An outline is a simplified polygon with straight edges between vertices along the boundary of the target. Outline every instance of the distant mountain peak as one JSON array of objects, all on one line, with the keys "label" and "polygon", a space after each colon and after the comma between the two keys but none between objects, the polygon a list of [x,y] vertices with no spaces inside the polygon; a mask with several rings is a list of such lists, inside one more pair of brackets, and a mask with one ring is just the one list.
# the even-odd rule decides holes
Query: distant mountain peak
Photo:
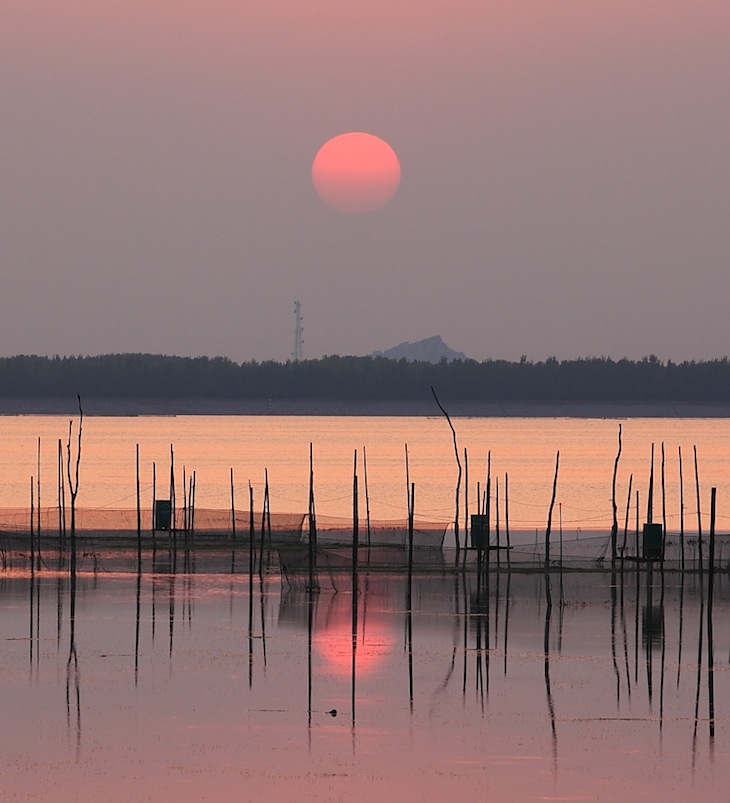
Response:
[{"label": "distant mountain peak", "polygon": [[455,360],[468,360],[464,353],[451,349],[438,334],[413,343],[404,342],[384,351],[373,352],[372,357],[383,357],[395,360],[405,359],[410,362],[421,362],[438,363],[444,359],[448,362]]}]

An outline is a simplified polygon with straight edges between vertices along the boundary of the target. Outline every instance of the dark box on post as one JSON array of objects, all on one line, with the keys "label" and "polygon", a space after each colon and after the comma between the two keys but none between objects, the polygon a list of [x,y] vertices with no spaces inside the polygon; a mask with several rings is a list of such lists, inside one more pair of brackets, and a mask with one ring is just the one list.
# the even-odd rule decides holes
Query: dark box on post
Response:
[{"label": "dark box on post", "polygon": [[644,560],[654,561],[662,559],[663,551],[663,529],[661,524],[653,524],[646,523],[643,527],[643,551],[642,556]]}]

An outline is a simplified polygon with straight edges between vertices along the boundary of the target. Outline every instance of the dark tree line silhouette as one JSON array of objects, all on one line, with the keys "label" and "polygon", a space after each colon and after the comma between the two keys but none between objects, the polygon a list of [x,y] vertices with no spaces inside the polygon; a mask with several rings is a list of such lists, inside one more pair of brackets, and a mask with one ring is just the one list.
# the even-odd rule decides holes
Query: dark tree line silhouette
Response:
[{"label": "dark tree line silhouette", "polygon": [[88,357],[74,356],[66,357],[18,356],[0,359],[0,397],[51,397],[80,395],[90,398],[152,398],[247,399],[413,400],[429,398],[431,385],[438,388],[442,399],[469,401],[623,401],[730,402],[730,363],[727,358],[708,361],[664,362],[653,356],[638,360],[599,358],[512,362],[501,360],[443,362],[435,364],[383,358],[326,356],[321,359],[282,363],[270,361],[236,363],[226,358],[182,357],[145,354],[114,354]]}]

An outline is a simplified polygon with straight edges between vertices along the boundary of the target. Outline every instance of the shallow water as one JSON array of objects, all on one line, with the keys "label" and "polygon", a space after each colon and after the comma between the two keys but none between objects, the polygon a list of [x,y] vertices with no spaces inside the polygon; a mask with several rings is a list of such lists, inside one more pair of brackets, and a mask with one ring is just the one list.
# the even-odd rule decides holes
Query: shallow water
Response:
[{"label": "shallow water", "polygon": [[354,596],[352,574],[323,575],[321,592],[312,596],[273,574],[250,580],[241,555],[233,574],[206,573],[206,557],[199,555],[196,574],[80,574],[73,590],[65,573],[0,573],[3,648],[0,657],[4,728],[0,732],[4,800],[280,800],[461,799],[666,800],[721,799],[730,780],[728,702],[730,698],[730,586],[727,575],[715,577],[711,643],[708,637],[708,606],[701,602],[698,575],[627,574],[623,582],[607,573],[551,575],[552,607],[546,604],[545,578],[539,574],[490,575],[487,588],[477,588],[474,575],[416,575],[409,598],[407,576],[360,572]]},{"label": "shallow water", "polygon": [[[236,505],[242,511],[248,504],[248,482],[253,483],[256,509],[260,511],[265,470],[269,475],[272,513],[306,513],[308,508],[309,448],[313,444],[317,515],[351,519],[353,456],[357,449],[361,520],[366,518],[364,447],[367,459],[367,504],[373,519],[405,521],[407,514],[405,448],[408,444],[410,481],[415,484],[415,519],[449,525],[454,520],[457,473],[451,433],[444,418],[267,416],[86,417],[77,506],[84,509],[132,509],[136,507],[135,446],[140,445],[142,509],[152,509],[152,470],[155,463],[158,497],[169,496],[170,445],[174,443],[177,495],[182,497],[184,467],[188,478],[196,471],[196,508],[231,510],[230,472],[233,468]],[[609,532],[612,520],[612,480],[619,424],[623,433],[623,450],[617,476],[618,519],[623,529],[630,476],[633,480],[629,524],[634,522],[636,493],[640,492],[641,517],[645,517],[652,442],[655,446],[654,520],[666,516],[668,532],[678,532],[683,500],[686,530],[697,528],[693,447],[697,446],[703,527],[708,530],[709,488],[718,488],[718,529],[727,531],[730,518],[726,503],[730,498],[730,419],[684,419],[462,418],[454,420],[463,469],[459,518],[477,511],[477,483],[485,491],[487,457],[491,454],[493,516],[500,496],[502,527],[508,514],[512,531],[545,532],[557,451],[561,451],[554,526],[561,522],[566,534],[573,537],[587,531]],[[55,509],[57,502],[57,451],[60,438],[65,451],[69,422],[66,416],[0,416],[0,509],[29,509],[29,479],[38,475],[37,446],[41,437],[42,505]],[[683,493],[681,499],[679,476],[679,449],[683,457]],[[665,446],[664,490],[662,495],[661,446]],[[508,474],[508,510],[504,496]]]}]

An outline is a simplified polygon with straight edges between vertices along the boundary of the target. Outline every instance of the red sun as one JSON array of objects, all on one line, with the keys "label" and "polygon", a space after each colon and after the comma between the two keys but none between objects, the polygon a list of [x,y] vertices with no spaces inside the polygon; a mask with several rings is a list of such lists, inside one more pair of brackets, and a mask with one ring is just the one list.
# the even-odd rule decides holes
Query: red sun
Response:
[{"label": "red sun", "polygon": [[366,213],[380,208],[392,198],[399,186],[401,175],[400,163],[396,154],[388,143],[376,136],[361,132],[350,132],[332,138],[321,147],[312,164],[312,181],[317,192],[323,201],[336,210],[353,214]]}]

